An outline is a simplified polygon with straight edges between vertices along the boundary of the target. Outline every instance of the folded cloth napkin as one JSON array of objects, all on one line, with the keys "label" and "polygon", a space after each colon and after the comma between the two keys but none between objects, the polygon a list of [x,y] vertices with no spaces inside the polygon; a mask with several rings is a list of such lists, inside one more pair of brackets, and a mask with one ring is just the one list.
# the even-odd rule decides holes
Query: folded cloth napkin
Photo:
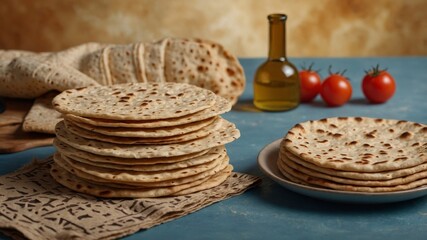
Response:
[{"label": "folded cloth napkin", "polygon": [[183,196],[158,198],[122,199],[102,199],[75,192],[64,187],[53,180],[49,173],[52,162],[52,158],[40,161],[35,161],[15,172],[0,177],[0,231],[15,239],[113,239],[125,236],[183,216],[217,202],[242,193],[260,182],[258,177],[235,172],[222,184],[214,188]]}]

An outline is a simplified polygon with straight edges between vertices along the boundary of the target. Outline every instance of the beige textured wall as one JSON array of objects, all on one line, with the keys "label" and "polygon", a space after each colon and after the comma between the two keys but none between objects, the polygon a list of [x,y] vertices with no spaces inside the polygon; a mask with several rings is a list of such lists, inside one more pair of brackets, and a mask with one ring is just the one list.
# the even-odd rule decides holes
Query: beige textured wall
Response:
[{"label": "beige textured wall", "polygon": [[89,41],[120,43],[156,40],[166,36],[173,37],[196,37],[208,39],[221,43],[229,50],[240,57],[265,56],[267,52],[268,28],[266,17],[269,13],[279,12],[288,14],[288,56],[384,56],[407,55],[427,55],[427,0],[254,0],[88,0],[2,0],[0,4],[0,49],[23,49],[37,51],[47,51],[58,50]]}]

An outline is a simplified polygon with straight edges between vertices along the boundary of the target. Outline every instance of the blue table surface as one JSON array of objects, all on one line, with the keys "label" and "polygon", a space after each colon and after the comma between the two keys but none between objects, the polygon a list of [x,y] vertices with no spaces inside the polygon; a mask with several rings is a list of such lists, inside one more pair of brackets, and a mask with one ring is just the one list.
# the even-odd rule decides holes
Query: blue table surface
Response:
[{"label": "blue table surface", "polygon": [[[302,104],[296,109],[286,112],[263,112],[255,110],[252,104],[252,83],[255,70],[265,60],[261,59],[240,59],[245,71],[247,82],[245,91],[232,111],[223,115],[227,119],[235,123],[241,132],[241,138],[227,146],[231,161],[237,171],[259,176],[263,178],[262,184],[240,195],[215,204],[178,219],[134,234],[123,239],[137,239],[371,239],[427,239],[427,197],[396,203],[369,205],[347,204],[318,200],[295,193],[283,188],[265,176],[257,166],[257,155],[264,146],[275,140],[283,137],[287,131],[296,123],[308,120],[337,116],[360,116],[401,119],[427,124],[427,57],[397,57],[395,58],[317,58],[289,59],[299,68],[304,62],[308,65],[313,62],[316,68],[322,68],[321,76],[326,78],[328,66],[332,65],[334,70],[348,69],[346,75],[350,78],[353,88],[353,97],[346,105],[336,108],[329,108],[324,105],[319,96],[311,104]],[[396,80],[397,89],[393,98],[385,104],[373,105],[367,103],[361,91],[361,80],[366,70],[377,64],[387,67]],[[0,155],[0,174],[6,174],[19,168],[34,158],[43,159],[54,152],[54,147],[41,147],[17,153]],[[7,239],[4,235],[0,239]]]}]

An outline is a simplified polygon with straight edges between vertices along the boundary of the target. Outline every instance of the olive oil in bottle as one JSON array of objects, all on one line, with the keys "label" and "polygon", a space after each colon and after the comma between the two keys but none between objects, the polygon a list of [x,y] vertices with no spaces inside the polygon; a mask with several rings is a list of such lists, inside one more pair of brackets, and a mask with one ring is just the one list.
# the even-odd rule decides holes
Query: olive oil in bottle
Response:
[{"label": "olive oil in bottle", "polygon": [[287,16],[283,14],[272,14],[268,16],[269,24],[269,50],[268,59],[256,70],[254,81],[254,105],[261,110],[272,111],[284,111],[289,110],[298,106],[300,99],[300,87],[298,69],[286,59],[286,28],[285,24]]}]

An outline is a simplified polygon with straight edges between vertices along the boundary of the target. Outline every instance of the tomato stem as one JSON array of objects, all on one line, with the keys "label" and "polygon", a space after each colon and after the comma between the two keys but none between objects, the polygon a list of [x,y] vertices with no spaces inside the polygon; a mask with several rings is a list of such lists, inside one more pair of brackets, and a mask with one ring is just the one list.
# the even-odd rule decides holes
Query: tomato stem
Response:
[{"label": "tomato stem", "polygon": [[314,63],[312,62],[309,67],[308,70],[308,71],[312,71],[312,66],[313,68]]},{"label": "tomato stem", "polygon": [[304,61],[302,65],[301,64],[301,69],[305,71],[311,72],[315,72],[319,74],[319,73],[321,70],[322,69],[314,70],[313,71],[314,62],[311,63],[307,69],[306,64]]},{"label": "tomato stem", "polygon": [[380,69],[380,65],[378,63],[377,65],[372,67],[373,68],[368,71],[369,70],[365,70],[365,74],[370,76],[374,77],[378,76],[381,72],[386,71],[387,71],[387,68],[383,69]]},{"label": "tomato stem", "polygon": [[334,72],[332,72],[332,65],[329,65],[328,71],[330,75],[334,75],[332,74],[339,75],[344,76],[344,75],[347,70],[347,69],[342,70],[344,71],[338,72],[340,71]]}]

